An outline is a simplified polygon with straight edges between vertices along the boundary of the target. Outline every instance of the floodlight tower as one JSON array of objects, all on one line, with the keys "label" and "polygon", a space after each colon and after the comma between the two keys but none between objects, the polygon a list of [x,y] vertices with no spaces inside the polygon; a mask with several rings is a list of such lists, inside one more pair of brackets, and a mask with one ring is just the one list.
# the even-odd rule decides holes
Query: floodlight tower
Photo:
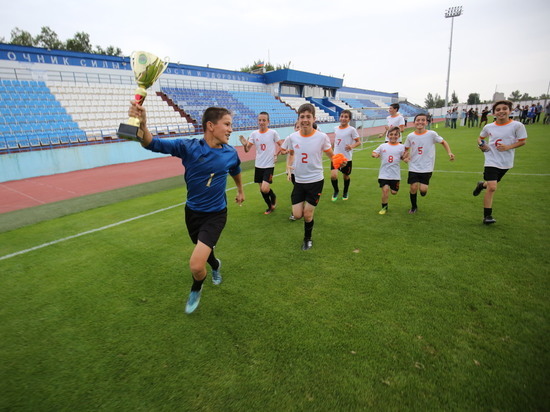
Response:
[{"label": "floodlight tower", "polygon": [[445,107],[449,106],[448,105],[449,80],[450,76],[451,59],[452,47],[453,30],[454,22],[454,18],[462,15],[462,6],[457,6],[449,8],[445,12],[445,18],[451,18],[451,31],[449,51],[448,69],[447,76],[446,86],[445,101]]}]

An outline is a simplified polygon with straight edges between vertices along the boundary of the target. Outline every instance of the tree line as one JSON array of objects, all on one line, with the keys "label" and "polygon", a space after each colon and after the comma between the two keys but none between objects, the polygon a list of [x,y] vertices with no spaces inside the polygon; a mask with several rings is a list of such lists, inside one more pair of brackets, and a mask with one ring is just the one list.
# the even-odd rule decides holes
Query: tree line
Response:
[{"label": "tree line", "polygon": [[40,33],[34,36],[29,32],[16,27],[11,32],[11,40],[7,43],[3,37],[0,37],[0,42],[10,44],[23,46],[40,47],[50,49],[64,50],[87,53],[92,53],[115,56],[122,56],[122,49],[111,45],[105,48],[105,49],[98,45],[92,45],[89,34],[84,32],[76,32],[73,37],[63,41],[59,38],[56,32],[47,26],[43,26]]}]

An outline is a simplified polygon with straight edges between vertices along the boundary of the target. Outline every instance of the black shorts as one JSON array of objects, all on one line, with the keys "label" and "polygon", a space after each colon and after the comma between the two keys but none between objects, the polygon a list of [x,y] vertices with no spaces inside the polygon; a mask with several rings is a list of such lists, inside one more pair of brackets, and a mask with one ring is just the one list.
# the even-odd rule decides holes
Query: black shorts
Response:
[{"label": "black shorts", "polygon": [[[338,170],[344,174],[349,176],[351,174],[352,168],[352,160],[348,160],[346,166],[339,168]],[[336,169],[332,163],[331,161],[331,170],[332,170]]]},{"label": "black shorts", "polygon": [[429,185],[429,182],[432,176],[432,172],[424,173],[413,172],[409,171],[408,175],[408,179],[407,183],[409,184],[420,183],[425,185]]},{"label": "black shorts", "polygon": [[191,210],[186,205],[185,210],[185,221],[189,235],[193,243],[196,244],[199,240],[211,248],[215,246],[227,221],[227,208],[218,212],[200,212]]},{"label": "black shorts", "polygon": [[322,191],[324,184],[324,180],[320,180],[320,181],[312,183],[295,183],[291,196],[291,201],[293,205],[301,203],[305,201],[314,206],[318,204]]},{"label": "black shorts", "polygon": [[260,168],[256,167],[255,169],[254,182],[257,183],[261,183],[264,181],[270,184],[272,184],[273,175],[274,171],[274,167],[268,168]]},{"label": "black shorts", "polygon": [[499,182],[509,169],[502,169],[494,167],[485,167],[484,170],[484,180],[487,181],[495,181]]},{"label": "black shorts", "polygon": [[378,182],[381,188],[387,185],[389,186],[391,190],[397,192],[399,189],[400,181],[398,180],[378,179]]}]

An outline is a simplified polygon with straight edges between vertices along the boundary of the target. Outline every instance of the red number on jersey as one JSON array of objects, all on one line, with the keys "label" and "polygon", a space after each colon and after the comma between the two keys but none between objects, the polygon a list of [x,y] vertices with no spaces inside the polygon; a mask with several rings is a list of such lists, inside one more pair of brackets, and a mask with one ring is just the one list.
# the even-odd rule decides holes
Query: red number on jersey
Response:
[{"label": "red number on jersey", "polygon": [[308,163],[307,158],[308,158],[308,154],[306,153],[302,153],[302,157],[301,162],[304,163]]},{"label": "red number on jersey", "polygon": [[423,147],[418,147],[418,153],[420,156],[423,152]]},{"label": "red number on jersey", "polygon": [[260,147],[261,151],[265,151],[266,149],[266,144],[261,144]]},{"label": "red number on jersey", "polygon": [[393,159],[394,159],[392,155],[391,155],[389,156],[388,157],[388,163],[393,163]]}]

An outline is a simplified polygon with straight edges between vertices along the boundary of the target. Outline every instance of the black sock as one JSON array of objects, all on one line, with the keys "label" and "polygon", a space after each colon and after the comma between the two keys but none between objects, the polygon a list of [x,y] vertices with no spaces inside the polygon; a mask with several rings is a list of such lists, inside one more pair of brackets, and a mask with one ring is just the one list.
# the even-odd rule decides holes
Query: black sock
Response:
[{"label": "black sock", "polygon": [[309,222],[304,221],[304,240],[311,240],[313,227],[314,225],[314,220],[313,220]]},{"label": "black sock", "polygon": [[417,209],[417,196],[416,192],[415,194],[410,193],[411,208],[413,209]]},{"label": "black sock", "polygon": [[334,193],[338,193],[339,192],[338,181],[337,179],[333,180],[331,178],[331,182],[334,190]]},{"label": "black sock", "polygon": [[271,197],[270,198],[271,205],[275,205],[276,203],[276,196],[272,189],[269,190],[271,191],[267,194]]},{"label": "black sock", "polygon": [[424,192],[420,191],[421,196],[423,196],[423,197],[427,195],[427,192]]},{"label": "black sock", "polygon": [[346,180],[344,178],[344,194],[347,194],[348,192],[349,187],[351,179],[350,181],[350,179]]},{"label": "black sock", "polygon": [[388,207],[388,203],[382,203],[382,208],[387,208]]},{"label": "black sock", "polygon": [[219,263],[217,259],[215,258],[214,254],[214,250],[212,250],[207,260],[208,264],[210,265],[213,270],[217,270],[219,267]]},{"label": "black sock", "polygon": [[484,217],[491,216],[492,214],[492,208],[484,208]]},{"label": "black sock", "polygon": [[268,193],[261,192],[263,198],[269,209],[270,206],[271,208],[271,203],[270,194]]},{"label": "black sock", "polygon": [[202,287],[202,285],[204,281],[204,279],[203,279],[199,281],[193,278],[193,283],[191,289],[191,291],[200,291]]}]

